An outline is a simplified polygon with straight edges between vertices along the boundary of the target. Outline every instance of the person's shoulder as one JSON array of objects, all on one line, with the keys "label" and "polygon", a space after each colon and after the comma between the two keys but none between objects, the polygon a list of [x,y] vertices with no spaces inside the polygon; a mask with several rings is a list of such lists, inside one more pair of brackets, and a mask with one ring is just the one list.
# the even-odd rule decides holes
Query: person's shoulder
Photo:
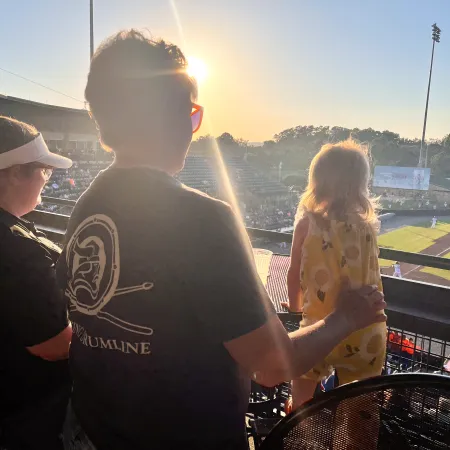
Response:
[{"label": "person's shoulder", "polygon": [[298,220],[295,226],[294,233],[303,235],[307,234],[311,221],[310,216],[306,214]]},{"label": "person's shoulder", "polygon": [[1,260],[6,263],[11,264],[21,264],[25,262],[27,265],[40,264],[43,259],[46,259],[47,255],[38,241],[32,237],[31,231],[25,227],[23,223],[19,223],[9,227],[4,224],[0,224],[0,252],[2,256]]},{"label": "person's shoulder", "polygon": [[0,221],[0,243],[3,249],[5,249],[18,243],[25,239],[27,240],[29,231],[25,228],[17,221],[17,223],[5,223]]},{"label": "person's shoulder", "polygon": [[100,172],[90,185],[78,198],[69,217],[68,226],[67,231],[76,223],[82,221],[85,216],[89,216],[92,210],[93,212],[97,207],[106,203],[104,199],[110,194],[108,191],[104,192],[104,185],[109,182],[104,180],[107,178],[102,176],[102,172]]},{"label": "person's shoulder", "polygon": [[14,235],[10,227],[8,226],[4,223],[0,221],[0,248],[2,249],[7,248],[14,239]]},{"label": "person's shoulder", "polygon": [[180,216],[183,217],[183,228],[184,232],[196,236],[204,242],[209,242],[212,240],[215,244],[219,241],[226,242],[230,239],[234,240],[243,230],[243,223],[228,202],[213,198],[202,192],[185,186],[181,186],[182,192],[182,198],[180,204],[184,212],[180,211]]},{"label": "person's shoulder", "polygon": [[231,206],[226,202],[219,199],[214,198],[203,192],[193,188],[187,186],[183,184],[180,184],[181,191],[181,195],[183,195],[185,201],[189,202],[189,206],[197,210],[198,209],[202,210],[206,213],[227,215],[232,212]]}]

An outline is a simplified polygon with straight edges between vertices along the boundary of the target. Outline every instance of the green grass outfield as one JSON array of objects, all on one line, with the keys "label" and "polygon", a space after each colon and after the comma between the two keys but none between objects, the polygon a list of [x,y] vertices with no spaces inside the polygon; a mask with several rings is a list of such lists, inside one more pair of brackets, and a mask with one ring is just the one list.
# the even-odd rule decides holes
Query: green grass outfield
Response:
[{"label": "green grass outfield", "polygon": [[[421,269],[421,272],[429,273],[430,274],[443,278],[447,280],[450,280],[450,271],[448,270],[439,269],[435,268],[426,267]],[[441,257],[446,258],[450,258],[450,253],[448,253],[444,255],[441,255]]]},{"label": "green grass outfield", "polygon": [[[420,253],[427,248],[434,244],[437,240],[450,233],[450,223],[439,220],[435,229],[430,228],[430,222],[419,224],[412,226],[406,226],[401,228],[379,236],[378,241],[379,246],[414,253]],[[388,267],[392,265],[393,261],[379,259],[380,267]],[[428,273],[436,273],[433,271],[445,272],[449,280],[450,278],[450,272],[437,269],[427,269],[422,269]],[[444,257],[450,257],[449,254]]]}]

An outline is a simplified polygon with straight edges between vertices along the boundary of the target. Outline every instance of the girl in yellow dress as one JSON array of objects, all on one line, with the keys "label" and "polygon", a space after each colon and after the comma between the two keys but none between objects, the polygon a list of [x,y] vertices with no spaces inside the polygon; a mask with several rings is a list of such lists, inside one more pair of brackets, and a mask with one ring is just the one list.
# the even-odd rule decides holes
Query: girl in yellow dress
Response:
[{"label": "girl in yellow dress", "polygon": [[[370,197],[368,187],[370,168],[367,149],[354,141],[348,140],[335,144],[325,144],[314,158],[310,167],[308,185],[299,204],[291,254],[291,261],[288,278],[289,307],[291,311],[303,311],[303,317],[300,326],[304,327],[324,318],[334,309],[334,304],[343,282],[356,289],[364,285],[378,285],[382,291],[376,234],[378,224],[373,201]],[[337,342],[335,348],[322,363],[300,379],[293,380],[292,392],[294,409],[312,397],[318,382],[336,369],[341,384],[381,374],[385,357],[386,339],[386,323],[378,323],[353,334],[343,342]]]}]

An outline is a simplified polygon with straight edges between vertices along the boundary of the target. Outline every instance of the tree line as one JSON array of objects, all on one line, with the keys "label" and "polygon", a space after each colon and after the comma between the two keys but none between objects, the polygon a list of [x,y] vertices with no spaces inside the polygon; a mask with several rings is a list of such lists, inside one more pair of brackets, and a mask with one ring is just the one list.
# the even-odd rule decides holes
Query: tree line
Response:
[{"label": "tree line", "polygon": [[[272,140],[265,141],[261,147],[250,146],[248,141],[234,137],[229,133],[224,133],[215,140],[210,136],[204,136],[193,142],[191,146],[191,151],[206,154],[213,151],[217,143],[219,149],[225,154],[244,157],[253,165],[263,170],[276,169],[281,162],[285,168],[300,170],[307,169],[313,157],[324,143],[341,141],[350,137],[360,142],[370,144],[372,165],[389,165],[409,167],[414,167],[418,165],[420,149],[420,140],[404,138],[398,134],[388,130],[378,131],[371,128],[365,129],[308,125],[289,128],[275,135]],[[424,150],[428,147],[428,165],[434,175],[446,177],[450,177],[450,134],[439,140],[428,140]]]}]

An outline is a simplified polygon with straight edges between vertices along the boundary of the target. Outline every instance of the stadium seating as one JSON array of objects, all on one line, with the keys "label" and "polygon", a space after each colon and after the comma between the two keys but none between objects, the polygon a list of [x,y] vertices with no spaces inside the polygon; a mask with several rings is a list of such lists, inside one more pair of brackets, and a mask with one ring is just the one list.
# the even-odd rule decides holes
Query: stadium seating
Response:
[{"label": "stadium seating", "polygon": [[[224,162],[234,190],[241,203],[243,217],[248,226],[264,228],[274,230],[292,226],[295,213],[295,205],[296,201],[286,187],[277,181],[269,180],[267,176],[254,168],[243,159],[224,155]],[[66,154],[74,160],[72,168],[65,170],[55,170],[50,181],[46,186],[43,192],[44,196],[75,200],[87,189],[92,181],[99,172],[105,169],[111,164],[112,158],[109,154],[102,154],[101,160],[97,159],[95,150],[76,151],[71,154]],[[190,187],[197,189],[215,197],[220,196],[220,187],[223,183],[222,176],[216,168],[214,161],[211,157],[197,156],[190,156],[186,158],[184,169],[176,176],[180,181]],[[48,204],[37,208],[57,213],[70,214],[68,207]],[[249,195],[254,199],[252,206],[244,205]]]},{"label": "stadium seating", "polygon": [[217,195],[217,179],[212,166],[208,158],[198,157],[188,157],[186,159],[184,168],[177,177],[180,181],[188,186],[202,191],[211,195]]},{"label": "stadium seating", "polygon": [[269,180],[266,176],[249,165],[243,158],[233,157],[225,158],[224,160],[229,171],[230,176],[236,185],[244,191],[248,191],[253,194],[266,196],[273,195],[288,195],[288,189],[280,183],[276,181]]}]

